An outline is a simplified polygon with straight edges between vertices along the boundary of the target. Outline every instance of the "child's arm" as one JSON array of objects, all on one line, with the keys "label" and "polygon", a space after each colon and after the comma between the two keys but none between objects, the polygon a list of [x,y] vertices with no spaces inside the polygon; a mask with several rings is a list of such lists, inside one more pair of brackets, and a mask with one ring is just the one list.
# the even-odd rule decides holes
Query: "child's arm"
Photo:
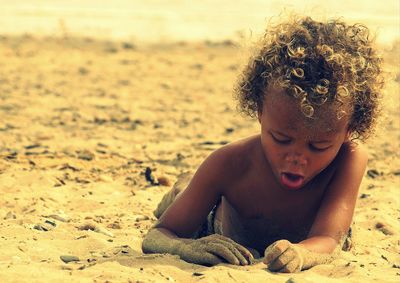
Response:
[{"label": "child's arm", "polygon": [[224,236],[216,234],[197,239],[178,238],[175,234],[164,228],[154,228],[149,231],[143,242],[142,248],[144,253],[167,253],[177,255],[182,259],[188,262],[206,265],[215,265],[224,262],[236,265],[246,265],[251,264],[253,258],[251,254],[247,249],[228,238]]},{"label": "child's arm", "polygon": [[232,163],[229,159],[231,155],[228,148],[224,147],[211,154],[203,163],[196,172],[188,186],[162,215],[157,224],[149,232],[143,241],[142,246],[143,252],[148,253],[168,253],[177,255],[186,261],[201,264],[215,265],[223,261],[238,265],[245,265],[250,263],[252,256],[250,252],[245,248],[226,237],[219,235],[213,235],[195,240],[190,238],[203,222],[212,208],[223,193],[225,186],[225,180],[229,175],[224,172],[233,172]]},{"label": "child's arm", "polygon": [[339,164],[330,184],[328,187],[316,217],[307,239],[296,244],[291,243],[286,240],[281,240],[274,243],[266,249],[264,261],[272,271],[289,272],[296,272],[320,264],[328,263],[339,255],[339,244],[348,231],[351,223],[360,184],[366,168],[367,160],[367,153],[361,146],[347,145],[346,144],[339,158]]}]

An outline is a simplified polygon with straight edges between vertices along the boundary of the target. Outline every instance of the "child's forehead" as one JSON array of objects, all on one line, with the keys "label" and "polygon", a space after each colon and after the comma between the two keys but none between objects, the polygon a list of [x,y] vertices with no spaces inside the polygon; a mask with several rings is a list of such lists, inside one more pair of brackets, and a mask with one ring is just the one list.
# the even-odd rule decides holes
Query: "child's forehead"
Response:
[{"label": "child's forehead", "polygon": [[[314,107],[314,115],[308,119],[301,110],[301,105],[299,100],[287,94],[282,90],[270,90],[265,95],[263,109],[265,111],[276,120],[277,120],[282,128],[287,128],[290,130],[299,130],[299,128],[305,129],[316,134],[334,135],[336,133],[340,132],[347,127],[350,112],[343,107],[329,103]],[[337,115],[344,111],[347,114],[342,117]]]}]

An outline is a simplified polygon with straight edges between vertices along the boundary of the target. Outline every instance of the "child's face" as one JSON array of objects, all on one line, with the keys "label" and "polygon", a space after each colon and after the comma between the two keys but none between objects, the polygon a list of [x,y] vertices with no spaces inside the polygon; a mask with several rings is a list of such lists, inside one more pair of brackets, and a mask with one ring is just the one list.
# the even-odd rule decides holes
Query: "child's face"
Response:
[{"label": "child's face", "polygon": [[299,103],[296,99],[287,95],[281,90],[272,89],[267,92],[265,97],[262,111],[259,111],[259,119],[261,126],[261,136],[262,146],[266,157],[278,182],[285,188],[294,190],[302,188],[306,184],[329,165],[336,156],[343,143],[348,140],[348,116],[338,119],[330,104],[317,107],[312,118],[305,117],[300,108]]}]

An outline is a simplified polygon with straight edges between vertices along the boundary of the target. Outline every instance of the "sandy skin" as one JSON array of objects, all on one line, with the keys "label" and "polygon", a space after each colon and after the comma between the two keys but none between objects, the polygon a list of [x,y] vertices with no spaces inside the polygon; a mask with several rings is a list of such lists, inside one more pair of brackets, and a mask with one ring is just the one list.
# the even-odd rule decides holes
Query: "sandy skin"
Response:
[{"label": "sandy skin", "polygon": [[[207,158],[185,188],[174,188],[164,200],[170,200],[177,196],[172,203],[161,215],[154,232],[150,231],[143,243],[143,252],[165,252],[175,254],[191,262],[205,264],[215,264],[218,257],[232,264],[249,264],[242,257],[248,257],[249,252],[248,247],[265,256],[265,261],[270,270],[285,272],[296,272],[333,259],[337,248],[348,231],[352,218],[359,186],[366,166],[367,157],[363,148],[349,142],[347,129],[348,118],[332,120],[332,114],[336,109],[334,105],[319,108],[316,114],[317,119],[308,119],[302,115],[298,102],[285,94],[283,90],[269,89],[265,95],[264,105],[259,114],[261,134],[230,144],[216,151]],[[219,198],[223,199],[216,212],[216,219],[222,223],[222,235],[233,241],[222,238],[215,239],[183,240],[190,237]]]},{"label": "sandy skin", "polygon": [[[307,269],[316,265],[329,263],[340,256],[340,251],[339,247],[332,253],[321,254],[313,252],[303,247],[299,244],[294,244],[287,240],[279,240],[273,243],[266,248],[262,258],[259,252],[252,248],[243,246],[234,241],[230,238],[219,234],[214,234],[198,239],[178,238],[167,230],[155,228],[149,231],[143,243],[143,248],[144,252],[150,252],[155,249],[159,250],[162,253],[169,253],[177,255],[182,259],[188,262],[210,266],[226,262],[235,265],[247,265],[257,263],[261,261],[266,265],[268,269],[274,272],[279,272],[292,273]],[[171,190],[165,194],[154,212],[155,217],[160,218],[164,212],[174,201],[190,182],[192,175],[187,173],[181,175]]]}]

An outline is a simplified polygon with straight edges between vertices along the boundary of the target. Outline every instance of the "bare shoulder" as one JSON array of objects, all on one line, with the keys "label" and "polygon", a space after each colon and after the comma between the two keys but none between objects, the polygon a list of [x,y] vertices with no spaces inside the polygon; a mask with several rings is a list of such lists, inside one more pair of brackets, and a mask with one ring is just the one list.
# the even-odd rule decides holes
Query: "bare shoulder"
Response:
[{"label": "bare shoulder", "polygon": [[257,146],[258,136],[253,136],[233,142],[222,147],[215,151],[209,156],[208,162],[217,168],[214,168],[221,173],[227,175],[231,178],[236,176],[240,176],[249,169],[251,165],[254,160],[254,155],[255,147]]},{"label": "bare shoulder", "polygon": [[368,160],[368,152],[365,146],[361,144],[359,144],[352,142],[346,142],[348,143],[344,143],[340,151],[339,156],[339,169],[346,165],[349,166],[355,166],[364,167],[364,170]]},{"label": "bare shoulder", "polygon": [[218,154],[221,154],[221,156],[224,156],[224,160],[228,162],[237,161],[251,161],[251,157],[250,155],[253,149],[258,136],[251,136],[228,144],[224,146],[217,150]]},{"label": "bare shoulder", "polygon": [[226,145],[214,151],[205,159],[191,179],[187,186],[163,214],[160,219],[157,228],[164,228],[174,233],[180,237],[190,237],[202,223],[221,196],[225,194],[225,188],[227,188],[234,178],[240,176],[241,170],[246,170],[247,157],[246,150],[251,146],[247,143],[251,141],[246,139]]},{"label": "bare shoulder", "polygon": [[343,145],[338,155],[338,163],[336,167],[335,173],[330,187],[334,187],[330,189],[337,192],[342,191],[337,187],[340,187],[349,193],[352,191],[357,195],[358,190],[366,168],[368,160],[368,155],[367,150],[362,144],[358,144],[350,142],[343,144]]},{"label": "bare shoulder", "polygon": [[229,187],[235,180],[235,178],[240,178],[245,172],[249,170],[254,154],[253,153],[257,138],[257,136],[253,136],[248,138],[242,139],[228,144],[212,152],[200,165],[191,179],[185,191],[201,191],[205,192],[209,195],[215,194],[220,195],[224,194],[224,188]]}]

